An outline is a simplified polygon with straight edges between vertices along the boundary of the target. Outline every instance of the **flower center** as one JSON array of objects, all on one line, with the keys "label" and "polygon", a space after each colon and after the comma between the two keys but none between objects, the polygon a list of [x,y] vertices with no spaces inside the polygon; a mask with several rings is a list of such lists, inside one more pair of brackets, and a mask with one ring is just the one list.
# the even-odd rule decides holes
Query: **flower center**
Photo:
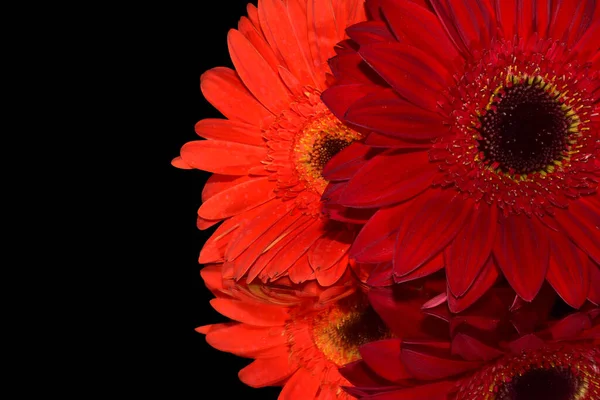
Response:
[{"label": "flower center", "polygon": [[324,190],[327,185],[327,181],[322,177],[322,171],[327,162],[335,155],[353,142],[361,138],[360,134],[345,126],[330,113],[325,114],[309,122],[302,130],[298,136],[294,150],[294,163],[297,171],[306,184],[313,189],[320,195]]},{"label": "flower center", "polygon": [[343,302],[322,314],[315,320],[313,330],[313,339],[318,349],[331,361],[339,366],[358,360],[360,356],[358,349],[361,345],[374,341],[392,337],[391,333],[384,323],[372,308],[365,303],[353,301]]},{"label": "flower center", "polygon": [[579,117],[562,99],[563,94],[558,91],[555,85],[545,81],[541,76],[532,77],[528,76],[509,75],[506,82],[495,90],[485,111],[478,118],[479,122],[476,128],[482,137],[479,141],[479,149],[483,154],[483,160],[488,160],[504,172],[521,175],[540,171],[553,172],[554,162],[561,162],[571,143],[575,143],[573,136],[578,134]]},{"label": "flower center", "polygon": [[465,399],[516,400],[539,399],[556,400],[590,400],[600,398],[600,352],[590,344],[583,344],[574,346],[564,345],[545,347],[540,349],[526,351],[520,354],[502,359],[494,365],[486,368],[477,373],[465,382],[460,382],[460,388],[457,396],[457,400]]}]

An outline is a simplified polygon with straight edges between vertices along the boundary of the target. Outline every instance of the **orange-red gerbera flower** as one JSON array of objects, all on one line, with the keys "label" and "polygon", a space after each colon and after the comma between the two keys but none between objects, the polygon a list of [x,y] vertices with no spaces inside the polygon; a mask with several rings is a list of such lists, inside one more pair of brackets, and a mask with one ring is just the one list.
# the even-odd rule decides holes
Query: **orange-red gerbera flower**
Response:
[{"label": "orange-red gerbera flower", "polygon": [[363,0],[259,0],[258,7],[248,4],[248,17],[242,17],[236,30],[231,30],[228,35],[229,50],[235,69],[213,68],[201,76],[201,89],[206,99],[228,119],[203,119],[195,125],[197,134],[207,139],[186,143],[172,164],[181,168],[196,168],[214,173],[207,182],[202,194],[203,203],[198,212],[198,227],[203,230],[224,220],[205,245],[199,259],[200,263],[224,262],[224,274],[239,279],[245,276],[250,282],[257,277],[265,282],[285,276],[297,283],[316,278],[321,285],[331,285],[343,274],[348,264],[347,251],[355,233],[348,223],[333,222],[322,216],[320,198],[327,183],[321,175],[321,170],[330,157],[354,141],[361,138],[360,134],[347,128],[329,112],[320,99],[330,70],[326,60],[334,55],[333,45],[345,37],[345,26],[366,18]]},{"label": "orange-red gerbera flower", "polygon": [[341,43],[331,64],[338,83],[324,92],[322,98],[335,114],[354,128],[368,134],[364,142],[355,143],[331,159],[323,175],[332,182],[324,195],[338,215],[339,208],[376,210],[355,240],[349,255],[360,262],[391,262],[388,273],[398,283],[445,268],[448,282],[448,296],[479,298],[502,274],[522,299],[532,301],[546,280],[569,305],[578,309],[587,299],[600,303],[600,44],[600,3],[594,0],[567,1],[517,0],[430,0],[427,7],[403,0],[366,0],[373,19],[347,28],[351,41]]},{"label": "orange-red gerbera flower", "polygon": [[[366,400],[503,400],[533,399],[556,400],[594,400],[600,398],[600,309],[596,307],[571,314],[559,320],[545,320],[534,313],[525,315],[537,318],[537,326],[509,313],[502,316],[505,304],[495,308],[493,302],[503,302],[491,295],[479,313],[471,314],[469,309],[465,315],[451,314],[446,308],[446,316],[450,329],[446,328],[446,339],[424,340],[405,337],[388,339],[366,344],[360,348],[362,359],[345,366],[340,372],[354,385],[345,389],[358,398]],[[519,332],[521,321],[529,329]]]},{"label": "orange-red gerbera flower", "polygon": [[[207,342],[217,349],[256,360],[239,372],[239,378],[251,387],[283,386],[279,399],[351,399],[339,386],[349,384],[338,372],[338,367],[359,359],[358,347],[370,341],[393,336],[391,332],[368,304],[367,297],[360,289],[358,281],[345,277],[343,283],[324,288],[312,280],[301,285],[293,284],[287,277],[265,286],[261,283],[237,283],[232,280],[222,280],[222,265],[211,265],[203,269],[201,273],[206,285],[217,296],[210,304],[220,313],[234,321],[200,327],[198,331],[205,334]],[[422,301],[414,303],[416,310]]]}]

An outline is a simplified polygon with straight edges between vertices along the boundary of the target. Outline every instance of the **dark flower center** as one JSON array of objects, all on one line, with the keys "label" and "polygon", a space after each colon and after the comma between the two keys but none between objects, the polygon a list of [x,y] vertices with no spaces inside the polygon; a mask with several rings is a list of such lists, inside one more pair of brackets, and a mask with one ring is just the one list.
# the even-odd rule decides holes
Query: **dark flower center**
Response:
[{"label": "dark flower center", "polygon": [[574,400],[581,383],[581,379],[573,374],[571,370],[567,367],[558,367],[550,369],[533,369],[520,376],[516,376],[511,382],[506,383],[500,388],[496,400],[527,400],[534,399],[557,400]]},{"label": "dark flower center", "polygon": [[315,171],[322,171],[327,162],[335,155],[353,142],[345,138],[340,138],[330,137],[325,134],[321,133],[320,138],[313,145],[313,149],[307,156],[307,161]]},{"label": "dark flower center", "polygon": [[504,172],[523,175],[534,172],[544,170],[563,158],[563,153],[567,150],[572,119],[567,115],[569,108],[556,99],[561,95],[547,90],[546,86],[540,78],[530,83],[525,82],[499,88],[494,93],[485,113],[479,117],[480,125],[477,129],[482,137],[479,141],[479,149],[483,154],[485,159],[497,165]]}]

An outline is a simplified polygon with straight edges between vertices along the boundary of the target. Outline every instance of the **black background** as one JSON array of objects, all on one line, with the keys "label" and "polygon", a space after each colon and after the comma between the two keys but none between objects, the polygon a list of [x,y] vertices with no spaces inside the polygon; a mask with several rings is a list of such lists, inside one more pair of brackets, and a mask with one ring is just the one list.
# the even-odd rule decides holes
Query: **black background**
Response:
[{"label": "black background", "polygon": [[166,320],[161,330],[166,336],[157,338],[165,352],[165,365],[160,365],[159,370],[172,377],[173,399],[227,398],[237,396],[248,396],[252,398],[276,399],[280,388],[253,389],[241,383],[237,376],[237,372],[252,361],[215,350],[207,344],[203,335],[193,329],[201,325],[225,321],[225,319],[210,307],[209,300],[213,297],[205,287],[199,275],[201,267],[197,261],[202,244],[214,230],[200,231],[196,228],[196,213],[201,203],[201,189],[209,174],[198,170],[179,170],[170,165],[171,159],[178,155],[180,147],[186,142],[199,139],[194,130],[195,123],[204,118],[218,118],[223,116],[204,99],[200,91],[199,82],[201,73],[213,67],[224,66],[233,67],[228,53],[226,36],[229,30],[237,27],[238,19],[246,13],[247,0],[223,0],[210,3],[210,11],[189,7],[176,11],[174,24],[168,34],[171,44],[166,52],[168,60],[163,60],[169,67],[164,74],[169,95],[163,101],[171,111],[165,119],[161,134],[161,161],[167,181],[167,199],[166,208],[168,228],[167,264],[162,269],[166,276],[176,278],[171,282],[166,279],[162,284],[158,281],[168,298],[161,307]]}]

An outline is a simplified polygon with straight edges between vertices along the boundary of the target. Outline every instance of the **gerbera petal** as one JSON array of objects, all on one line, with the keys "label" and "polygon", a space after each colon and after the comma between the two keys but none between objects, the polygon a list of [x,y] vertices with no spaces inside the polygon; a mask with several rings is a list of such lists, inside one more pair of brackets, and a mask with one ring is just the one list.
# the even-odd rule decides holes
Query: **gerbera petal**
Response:
[{"label": "gerbera petal", "polygon": [[453,338],[451,350],[452,354],[457,355],[466,360],[473,361],[488,361],[503,355],[502,351],[487,345],[477,340],[470,336],[460,333]]},{"label": "gerbera petal", "polygon": [[201,205],[198,211],[198,215],[205,219],[214,220],[223,219],[238,214],[262,204],[276,197],[275,196],[273,184],[268,177],[243,182],[219,193],[213,196]]},{"label": "gerbera petal", "polygon": [[394,275],[401,276],[406,275],[420,267],[435,256],[446,247],[462,227],[473,208],[472,202],[461,198],[453,190],[429,190],[422,194],[407,211],[407,216],[403,222],[397,237],[394,256]]},{"label": "gerbera petal", "polygon": [[346,254],[344,257],[327,269],[315,269],[315,276],[319,284],[324,287],[330,286],[334,284],[340,280],[347,269],[349,259]]},{"label": "gerbera petal", "polygon": [[360,46],[376,42],[385,41],[393,41],[394,38],[390,32],[386,23],[382,21],[378,21],[363,21],[348,27],[346,30],[349,37]]},{"label": "gerbera petal", "polygon": [[587,29],[581,38],[573,49],[569,58],[569,60],[573,58],[577,57],[582,60],[585,60],[590,58],[598,52],[598,45],[597,41],[600,34],[600,20],[595,20],[592,24],[589,29]]},{"label": "gerbera petal", "polygon": [[561,233],[550,231],[550,258],[547,276],[548,281],[563,300],[573,308],[580,308],[586,300],[590,286],[588,256],[582,251],[565,236]]},{"label": "gerbera petal", "polygon": [[306,281],[310,279],[314,279],[314,272],[308,261],[308,256],[305,252],[299,259],[295,261],[294,266],[288,273],[290,280],[294,283],[298,284]]},{"label": "gerbera petal", "polygon": [[305,368],[300,368],[288,379],[278,397],[278,400],[280,400],[314,399],[320,386],[320,382],[317,376],[314,375]]},{"label": "gerbera petal", "polygon": [[440,62],[453,64],[461,58],[456,48],[449,39],[440,22],[432,12],[420,5],[409,1],[399,0],[382,0],[382,11],[391,29],[398,40],[402,42],[406,42],[416,47],[427,51]]},{"label": "gerbera petal", "polygon": [[400,283],[407,282],[422,278],[426,276],[430,275],[440,270],[444,267],[444,261],[443,254],[441,253],[436,256],[425,263],[425,264],[411,272],[405,275],[401,276],[394,275],[393,279],[395,283]]},{"label": "gerbera petal", "polygon": [[264,141],[260,128],[240,121],[211,118],[207,118],[199,121],[195,126],[196,133],[203,138],[234,142],[256,146],[264,146]]},{"label": "gerbera petal", "polygon": [[246,220],[246,223],[241,227],[243,234],[238,236],[231,242],[226,255],[228,260],[232,260],[236,258],[253,243],[288,213],[293,208],[293,204],[288,204],[291,202],[281,203],[273,202],[264,207],[259,214],[252,219]]},{"label": "gerbera petal", "polygon": [[306,19],[305,15],[298,18],[301,10],[295,7],[296,3],[292,2],[287,5],[283,2],[278,0],[261,0],[259,7],[259,15],[262,29],[269,32],[267,37],[272,46],[278,50],[282,57],[288,70],[304,85],[315,85],[314,77],[311,69],[310,58],[308,47],[301,44],[307,42],[301,37],[297,37],[306,31]]},{"label": "gerbera petal", "polygon": [[177,168],[182,169],[192,169],[194,168],[190,166],[179,156],[177,157],[176,157],[171,161],[171,165],[172,165]]},{"label": "gerbera petal", "polygon": [[567,210],[558,210],[554,216],[558,222],[577,246],[586,252],[596,263],[600,263],[600,233],[600,214],[595,210],[591,201],[585,198],[581,198],[576,201],[571,201]]},{"label": "gerbera petal", "polygon": [[[379,87],[375,86],[372,83],[368,82],[364,83],[345,85],[339,85],[331,87],[322,93],[321,97],[322,101],[326,104],[332,113],[339,119],[343,121],[345,120],[345,115],[349,107],[359,99],[371,93],[381,90]],[[343,75],[348,73],[346,71],[342,71]],[[347,62],[345,65],[348,66]]]},{"label": "gerbera petal", "polygon": [[498,269],[492,257],[490,257],[477,277],[471,286],[462,297],[455,297],[448,287],[447,292],[448,308],[454,313],[459,313],[467,309],[483,296],[494,284],[497,280],[499,275]]},{"label": "gerbera petal", "polygon": [[341,38],[337,38],[337,29],[333,6],[331,0],[308,0],[307,4],[308,28],[308,41],[313,62],[312,65],[317,77],[317,89],[325,89],[325,77],[328,72],[328,59],[334,56],[334,46]]},{"label": "gerbera petal", "polygon": [[383,135],[373,132],[371,132],[364,141],[364,144],[376,148],[381,148],[388,149],[386,148],[409,149],[427,149],[431,147],[431,143],[415,141],[413,142],[402,139],[401,138]]},{"label": "gerbera petal", "polygon": [[368,157],[371,153],[371,148],[359,142],[354,142],[331,159],[325,166],[322,173],[324,178],[331,181],[349,180],[367,161]]},{"label": "gerbera petal", "polygon": [[560,40],[568,46],[575,44],[592,23],[594,11],[596,6],[596,0],[580,0],[578,1],[561,1],[554,5],[553,10],[554,12],[550,23],[548,35],[551,38]]},{"label": "gerbera petal", "polygon": [[[448,286],[454,295],[458,297],[463,296],[470,287],[488,259],[494,243],[498,215],[498,211],[495,205],[489,206],[482,201],[469,217],[463,228],[457,235],[450,245],[445,249],[444,253]],[[473,245],[471,238],[477,238],[477,245]]]},{"label": "gerbera petal", "polygon": [[219,313],[233,320],[254,326],[260,326],[264,327],[275,326],[283,326],[289,317],[287,308],[279,306],[267,304],[254,304],[247,302],[230,299],[220,298],[215,298],[210,301],[211,306]]},{"label": "gerbera petal", "polygon": [[541,288],[547,273],[549,261],[549,243],[547,229],[535,218],[530,218],[523,215],[511,215],[500,220],[493,251],[494,257],[507,280],[519,296],[527,301],[532,301]]},{"label": "gerbera petal", "polygon": [[283,327],[272,327],[268,328],[260,327],[254,327],[242,324],[234,324],[215,330],[209,330],[206,337],[206,341],[213,347],[219,350],[232,353],[241,356],[256,356],[263,355],[269,357],[275,356],[285,351],[286,341],[287,338],[282,333]]},{"label": "gerbera petal", "polygon": [[344,229],[330,232],[319,238],[311,248],[308,254],[310,264],[315,271],[322,270],[326,270],[332,267],[337,262],[341,260],[346,254],[352,242],[354,235],[351,231]]},{"label": "gerbera petal", "polygon": [[204,202],[216,195],[241,183],[248,181],[252,178],[246,175],[239,176],[231,175],[212,174],[207,180],[203,188],[202,193],[202,202]]},{"label": "gerbera petal", "polygon": [[238,25],[238,29],[248,40],[252,45],[261,55],[274,71],[277,71],[278,67],[281,63],[277,56],[262,33],[260,26],[255,25],[249,18],[241,17]]},{"label": "gerbera petal", "polygon": [[424,380],[436,380],[451,377],[481,366],[481,362],[477,361],[469,361],[456,359],[452,359],[444,355],[434,353],[432,349],[419,345],[415,345],[404,343],[401,350],[401,359],[407,370],[414,378]]},{"label": "gerbera petal", "polygon": [[590,286],[588,296],[588,300],[596,305],[600,305],[600,266],[595,263],[590,259],[588,261],[588,266],[590,277]]},{"label": "gerbera petal", "polygon": [[397,138],[412,140],[431,141],[429,140],[449,133],[448,129],[443,126],[441,116],[433,112],[422,109],[405,100],[392,91],[388,89],[378,91],[355,101],[346,113],[344,117],[347,122],[353,125]]},{"label": "gerbera petal", "polygon": [[495,30],[495,17],[488,0],[431,0],[431,3],[446,31],[457,48],[464,55],[469,55],[489,44]]},{"label": "gerbera petal", "polygon": [[291,99],[290,93],[277,74],[269,65],[261,55],[243,35],[238,30],[230,30],[227,37],[230,56],[238,74],[245,85],[256,98],[270,111],[274,114],[278,114],[285,109],[287,109]]},{"label": "gerbera petal", "polygon": [[363,397],[363,400],[420,400],[424,399],[431,400],[447,400],[447,393],[456,385],[454,381],[441,381],[434,383],[411,387],[407,387],[402,389],[373,395],[371,396]]},{"label": "gerbera petal", "polygon": [[435,59],[419,49],[403,43],[391,42],[378,42],[363,46],[358,50],[362,58],[398,93],[408,101],[426,110],[435,111],[437,107],[438,98],[438,92],[443,91],[452,81],[451,76],[445,67]]},{"label": "gerbera petal", "polygon": [[247,123],[256,126],[267,123],[273,116],[248,90],[244,85],[236,72],[229,68],[222,67],[218,67],[205,72],[201,77],[201,90],[205,98],[227,118]]},{"label": "gerbera petal", "polygon": [[381,340],[363,345],[359,350],[362,358],[367,365],[371,369],[380,376],[392,382],[404,379],[410,379],[411,375],[407,372],[400,359],[401,341],[398,339],[389,339],[385,340]]},{"label": "gerbera petal", "polygon": [[241,381],[250,386],[255,388],[273,385],[282,381],[290,376],[298,369],[298,365],[290,360],[288,353],[281,356],[270,358],[261,358],[256,360],[246,367],[239,371],[238,375]]},{"label": "gerbera petal", "polygon": [[265,148],[256,147],[238,143],[214,140],[201,140],[197,141],[190,141],[183,145],[181,149],[181,156],[186,163],[195,168],[215,173],[227,175],[245,175],[251,167],[258,165],[265,158],[267,153]]},{"label": "gerbera petal", "polygon": [[372,159],[353,176],[340,196],[339,200],[340,204],[351,207],[362,208],[380,207],[404,201],[422,192],[429,187],[437,171],[436,165],[429,163],[427,152],[419,151],[408,153],[393,149],[380,154]]}]

